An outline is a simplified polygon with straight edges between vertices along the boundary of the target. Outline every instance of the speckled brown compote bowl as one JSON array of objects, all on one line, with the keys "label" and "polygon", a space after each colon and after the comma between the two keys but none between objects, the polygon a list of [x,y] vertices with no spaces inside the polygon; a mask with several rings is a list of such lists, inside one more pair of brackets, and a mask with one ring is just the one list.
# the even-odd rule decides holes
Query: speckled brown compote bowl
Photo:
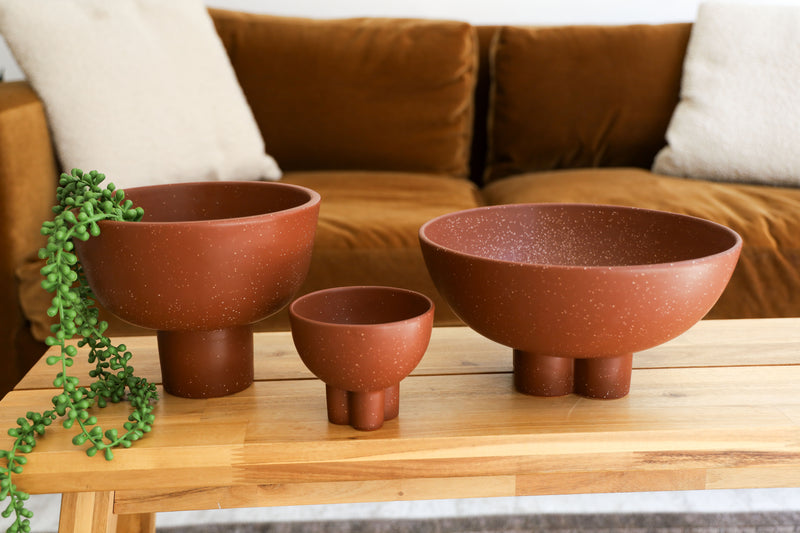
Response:
[{"label": "speckled brown compote bowl", "polygon": [[300,297],[290,305],[289,310],[293,340],[301,359],[310,370],[326,384],[326,400],[329,421],[335,424],[350,425],[359,430],[372,430],[380,428],[385,421],[397,417],[399,412],[399,384],[417,365],[426,351],[431,336],[434,308],[434,304],[428,297],[413,291],[391,287],[369,286],[355,286],[322,290]]},{"label": "speckled brown compote bowl", "polygon": [[469,326],[489,339],[513,348],[514,381],[517,391],[538,396],[557,396],[573,392],[592,398],[619,398],[629,393],[633,353],[661,344],[687,330],[709,311],[728,283],[738,259],[743,240],[734,231],[713,222],[684,215],[625,207],[581,204],[518,204],[480,208],[444,215],[430,221],[419,230],[424,259],[435,284],[457,315]]},{"label": "speckled brown compote bowl", "polygon": [[252,324],[289,304],[308,272],[321,197],[313,190],[278,182],[204,182],[163,185],[126,189],[126,197],[146,212],[141,222],[100,221],[101,234],[75,246],[90,286],[100,303],[119,318],[136,325],[156,330],[164,390],[174,395],[195,398],[223,396],[244,389],[252,383],[254,373]]}]

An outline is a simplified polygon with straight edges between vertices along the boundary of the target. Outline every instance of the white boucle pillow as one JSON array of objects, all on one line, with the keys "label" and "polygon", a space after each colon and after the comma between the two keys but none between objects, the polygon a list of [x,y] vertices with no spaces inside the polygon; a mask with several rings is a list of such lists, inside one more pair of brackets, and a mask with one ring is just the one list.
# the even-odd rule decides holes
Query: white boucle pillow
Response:
[{"label": "white boucle pillow", "polygon": [[658,153],[652,171],[663,174],[720,181],[744,182],[800,186],[800,7],[783,5],[768,6],[725,3],[708,3],[700,6],[692,31],[684,64],[680,99],[667,130],[667,146]]},{"label": "white boucle pillow", "polygon": [[278,179],[282,175],[274,159],[267,155],[261,134],[204,4],[199,0],[0,0],[0,31],[31,84],[44,103],[56,150],[63,169],[99,170],[119,187],[188,181]]}]

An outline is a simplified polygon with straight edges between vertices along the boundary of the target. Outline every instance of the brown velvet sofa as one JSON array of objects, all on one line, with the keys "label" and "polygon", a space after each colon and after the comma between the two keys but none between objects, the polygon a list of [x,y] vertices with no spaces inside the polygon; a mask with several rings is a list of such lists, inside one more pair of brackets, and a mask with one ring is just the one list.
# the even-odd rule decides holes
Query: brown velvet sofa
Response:
[{"label": "brown velvet sofa", "polygon": [[[800,316],[800,190],[756,185],[738,185],[655,175],[649,171],[679,97],[682,66],[691,24],[549,27],[477,27],[454,21],[359,19],[328,21],[255,15],[214,9],[210,11],[265,139],[267,149],[284,169],[284,181],[314,188],[323,197],[312,266],[302,292],[338,285],[385,284],[417,289],[435,298],[439,326],[459,322],[435,291],[422,260],[416,233],[424,222],[441,214],[488,204],[532,202],[589,202],[638,206],[691,214],[724,223],[742,234],[745,247],[730,286],[708,316],[716,318]],[[42,104],[26,82],[0,83],[0,210],[3,251],[0,278],[3,380],[12,384],[43,350],[49,296],[40,288],[36,252],[43,242],[38,230],[53,201],[58,170]],[[288,329],[285,311],[257,325],[258,329]],[[113,319],[111,333],[142,333]]]}]

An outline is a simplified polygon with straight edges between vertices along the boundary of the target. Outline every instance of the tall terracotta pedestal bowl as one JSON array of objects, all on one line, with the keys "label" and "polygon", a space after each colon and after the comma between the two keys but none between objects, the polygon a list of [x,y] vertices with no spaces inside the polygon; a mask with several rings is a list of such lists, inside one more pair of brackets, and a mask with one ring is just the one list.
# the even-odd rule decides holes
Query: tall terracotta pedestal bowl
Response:
[{"label": "tall terracotta pedestal bowl", "polygon": [[633,353],[661,344],[687,330],[709,311],[728,283],[738,259],[743,240],[734,231],[710,221],[677,214],[625,207],[579,204],[516,204],[473,209],[441,216],[421,226],[420,240],[426,264],[438,289],[464,323],[491,340],[513,348],[514,381],[517,391],[538,396],[554,396],[575,393],[592,398],[619,398],[629,393]]},{"label": "tall terracotta pedestal bowl", "polygon": [[118,317],[135,325],[156,330],[164,389],[174,395],[193,398],[222,396],[244,389],[253,382],[253,336],[251,324],[280,310],[290,302],[308,273],[321,196],[309,189],[279,182],[206,182],[163,185],[128,189],[125,196],[145,211],[142,222],[100,222],[101,234],[75,246],[90,287],[101,304]]},{"label": "tall terracotta pedestal bowl", "polygon": [[397,417],[399,412],[399,384],[417,365],[426,351],[431,336],[434,308],[433,302],[423,294],[399,288],[372,286],[356,286],[323,290],[300,297],[289,306],[293,340],[301,358],[311,372],[326,384],[326,398],[329,421],[335,424],[350,425],[359,430],[372,430],[380,428],[385,421]]}]

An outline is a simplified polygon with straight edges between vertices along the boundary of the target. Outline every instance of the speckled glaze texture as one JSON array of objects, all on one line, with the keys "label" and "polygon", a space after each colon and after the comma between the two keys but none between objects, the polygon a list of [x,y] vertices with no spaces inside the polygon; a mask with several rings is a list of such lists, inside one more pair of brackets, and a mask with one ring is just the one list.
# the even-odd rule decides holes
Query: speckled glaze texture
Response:
[{"label": "speckled glaze texture", "polygon": [[432,331],[434,304],[428,297],[416,292],[392,287],[356,286],[323,290],[300,297],[290,305],[289,310],[293,341],[301,358],[310,371],[326,384],[326,401],[329,421],[335,424],[348,424],[359,430],[374,430],[380,428],[385,421],[397,417],[399,412],[399,384],[417,365],[426,351]]},{"label": "speckled glaze texture", "polygon": [[222,396],[247,388],[253,381],[253,338],[251,324],[280,310],[289,303],[307,275],[316,228],[320,198],[314,190],[278,182],[200,182],[143,187],[126,190],[127,197],[146,211],[142,222],[100,222],[101,235],[76,246],[87,280],[100,303],[120,318],[136,325],[157,330],[164,389],[174,395],[195,398]]},{"label": "speckled glaze texture", "polygon": [[515,204],[472,209],[437,217],[420,228],[420,240],[427,267],[436,286],[458,316],[469,326],[490,339],[513,348],[515,387],[521,392],[544,397],[575,393],[594,398],[619,398],[629,393],[633,353],[661,344],[687,330],[710,310],[731,278],[743,241],[734,231],[713,222],[684,215],[626,207],[582,204]]}]

